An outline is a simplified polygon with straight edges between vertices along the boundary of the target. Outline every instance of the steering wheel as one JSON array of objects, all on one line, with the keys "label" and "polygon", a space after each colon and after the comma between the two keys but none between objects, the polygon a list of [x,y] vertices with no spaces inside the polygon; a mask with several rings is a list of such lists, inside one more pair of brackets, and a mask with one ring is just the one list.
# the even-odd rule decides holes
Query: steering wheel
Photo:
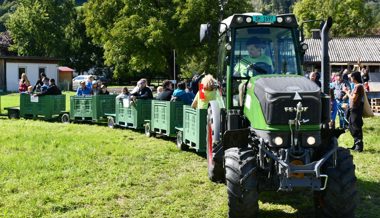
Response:
[{"label": "steering wheel", "polygon": [[255,74],[255,75],[266,74],[270,74],[272,73],[272,69],[271,65],[268,64],[264,62],[259,62],[249,65],[249,68],[253,70]]}]

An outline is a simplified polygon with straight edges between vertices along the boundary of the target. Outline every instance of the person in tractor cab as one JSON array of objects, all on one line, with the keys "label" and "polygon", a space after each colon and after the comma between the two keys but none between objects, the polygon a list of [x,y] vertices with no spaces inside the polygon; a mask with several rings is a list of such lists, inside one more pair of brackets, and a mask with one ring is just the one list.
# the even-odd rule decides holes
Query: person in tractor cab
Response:
[{"label": "person in tractor cab", "polygon": [[193,103],[192,101],[191,107],[195,109],[207,109],[208,105],[208,103],[212,100],[216,99],[217,91],[217,83],[216,81],[211,74],[207,74],[202,80],[200,85],[199,90],[194,98]]},{"label": "person in tractor cab", "polygon": [[271,58],[267,56],[263,53],[263,43],[260,39],[256,37],[249,38],[246,43],[246,46],[249,56],[241,58],[234,68],[234,77],[251,77],[260,74],[269,74],[273,72],[273,64]]}]

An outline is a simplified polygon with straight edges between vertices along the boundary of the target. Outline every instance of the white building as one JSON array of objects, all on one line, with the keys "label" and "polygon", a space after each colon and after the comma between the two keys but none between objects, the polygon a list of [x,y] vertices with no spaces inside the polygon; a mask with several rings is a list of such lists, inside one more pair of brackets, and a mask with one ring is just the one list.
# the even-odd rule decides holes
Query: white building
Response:
[{"label": "white building", "polygon": [[60,60],[55,58],[34,57],[0,56],[0,91],[8,91],[12,92],[14,91],[18,91],[18,85],[20,77],[22,73],[26,73],[32,85],[34,85],[38,79],[38,75],[43,72],[47,75],[48,78],[54,78],[59,85],[58,68],[58,64]]}]

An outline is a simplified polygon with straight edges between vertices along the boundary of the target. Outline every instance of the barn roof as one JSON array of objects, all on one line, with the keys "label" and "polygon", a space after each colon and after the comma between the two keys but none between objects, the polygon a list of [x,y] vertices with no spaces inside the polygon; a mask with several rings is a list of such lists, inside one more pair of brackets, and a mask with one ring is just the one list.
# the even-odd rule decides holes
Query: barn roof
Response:
[{"label": "barn roof", "polygon": [[[352,62],[356,63],[359,59],[363,63],[380,63],[380,37],[376,36],[372,36],[370,37],[342,38],[336,38],[330,39],[329,44],[329,54],[331,63],[347,63]],[[309,62],[321,62],[321,39],[306,39],[304,43],[308,44],[309,48],[306,52],[304,59],[306,63]]]}]

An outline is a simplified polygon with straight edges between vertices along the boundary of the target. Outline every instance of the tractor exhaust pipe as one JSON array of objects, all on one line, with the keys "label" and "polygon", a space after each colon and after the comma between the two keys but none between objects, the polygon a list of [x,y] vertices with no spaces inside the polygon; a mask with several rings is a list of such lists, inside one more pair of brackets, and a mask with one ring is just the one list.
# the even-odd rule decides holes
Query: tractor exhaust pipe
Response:
[{"label": "tractor exhaust pipe", "polygon": [[328,34],[330,29],[332,25],[332,18],[328,17],[327,21],[323,23],[321,35],[322,53],[321,57],[322,57],[321,61],[322,87],[322,92],[326,94],[327,95],[329,95],[330,71],[330,63],[328,51],[328,46],[329,36]]},{"label": "tractor exhaust pipe", "polygon": [[330,81],[330,67],[329,65],[330,63],[328,51],[328,44],[329,38],[328,34],[330,29],[332,25],[332,19],[333,18],[329,17],[326,22],[322,23],[321,28],[322,26],[321,37],[321,45],[322,49],[321,60],[321,67],[322,87],[321,100],[322,105],[321,118],[322,118],[321,122],[325,128],[329,128],[330,116],[331,107],[330,102],[330,89],[329,85]]}]

